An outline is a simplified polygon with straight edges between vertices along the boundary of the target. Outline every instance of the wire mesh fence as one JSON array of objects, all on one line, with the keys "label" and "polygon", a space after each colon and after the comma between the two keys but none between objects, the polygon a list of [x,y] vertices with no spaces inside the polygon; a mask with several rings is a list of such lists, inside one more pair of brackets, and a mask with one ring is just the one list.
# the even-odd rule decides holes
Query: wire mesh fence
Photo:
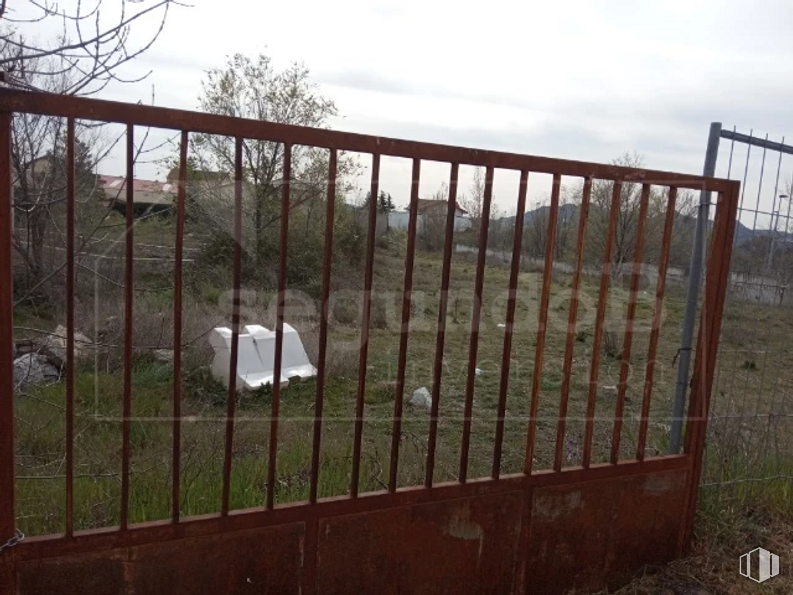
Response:
[{"label": "wire mesh fence", "polygon": [[793,279],[793,225],[791,221],[791,192],[793,188],[793,148],[766,135],[758,136],[752,131],[747,135],[734,130],[721,132],[722,144],[717,175],[742,181],[742,187],[722,329],[717,370],[711,407],[706,456],[702,480],[703,496],[714,499],[722,506],[738,503],[752,506],[793,501],[793,301],[793,295],[786,290]]}]

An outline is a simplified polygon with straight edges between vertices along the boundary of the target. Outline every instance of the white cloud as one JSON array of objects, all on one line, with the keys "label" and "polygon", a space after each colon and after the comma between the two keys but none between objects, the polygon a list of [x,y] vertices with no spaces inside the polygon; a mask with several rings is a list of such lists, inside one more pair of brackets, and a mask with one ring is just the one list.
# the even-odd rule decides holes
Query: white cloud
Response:
[{"label": "white cloud", "polygon": [[194,109],[204,69],[220,66],[227,54],[266,52],[280,67],[296,60],[305,63],[343,114],[336,127],[362,132],[605,162],[627,150],[645,153],[650,168],[700,172],[709,122],[713,120],[793,138],[792,75],[793,12],[784,0],[629,1],[621,0],[551,2],[498,0],[473,4],[443,0],[338,0],[334,2],[267,3],[250,0],[196,1],[194,8],[174,10],[157,45],[131,68],[135,72],[154,71],[148,82],[130,87],[115,87],[107,93],[112,99],[147,100],[154,83],[158,105]]}]

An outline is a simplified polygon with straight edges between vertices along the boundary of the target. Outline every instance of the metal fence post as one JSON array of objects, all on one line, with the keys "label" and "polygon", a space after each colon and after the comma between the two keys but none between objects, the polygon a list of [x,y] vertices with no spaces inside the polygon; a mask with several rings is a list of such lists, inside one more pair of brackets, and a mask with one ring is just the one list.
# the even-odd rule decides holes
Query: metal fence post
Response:
[{"label": "metal fence post", "polygon": [[[679,355],[679,361],[671,426],[669,449],[670,454],[678,454],[680,447],[687,387],[690,368],[691,355],[699,291],[703,265],[709,216],[710,192],[703,189],[700,193],[700,197],[690,269],[686,304]],[[708,177],[714,177],[722,125],[718,122],[713,122],[710,126],[707,148],[703,170],[703,174]]]},{"label": "metal fence post", "polygon": [[12,115],[8,112],[0,112],[0,546],[15,535],[15,510],[14,495],[15,491],[14,446],[14,394],[13,361],[15,349],[13,338],[13,287],[12,216],[11,161],[10,156]]}]

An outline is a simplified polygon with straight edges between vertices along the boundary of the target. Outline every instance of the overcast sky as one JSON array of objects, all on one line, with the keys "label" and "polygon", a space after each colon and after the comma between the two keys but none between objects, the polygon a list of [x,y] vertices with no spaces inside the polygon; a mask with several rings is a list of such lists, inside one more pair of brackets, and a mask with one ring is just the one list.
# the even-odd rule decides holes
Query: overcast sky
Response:
[{"label": "overcast sky", "polygon": [[[379,135],[593,161],[609,161],[627,150],[644,154],[647,167],[700,174],[709,123],[716,120],[746,133],[793,138],[793,5],[782,0],[716,0],[507,2],[500,0],[471,4],[438,0],[353,0],[282,2],[193,0],[193,8],[174,8],[158,44],[126,70],[129,75],[153,70],[146,83],[107,90],[106,98],[148,102],[154,84],[157,105],[195,110],[204,70],[222,65],[228,53],[268,54],[279,68],[293,61],[304,62],[326,95],[336,101],[341,117],[332,123],[334,128]],[[409,168],[390,163],[383,169],[384,187],[393,191],[398,204],[406,203]],[[495,188],[499,206],[508,212],[515,202],[512,177]],[[756,201],[761,152],[754,148],[746,200]],[[769,211],[773,192],[776,160],[769,157],[761,202]],[[442,170],[428,170],[422,194],[439,184],[445,176]],[[726,176],[729,146],[724,140],[717,173]],[[121,173],[122,165],[115,160],[105,164],[103,173]],[[136,173],[140,177],[163,177],[152,165]],[[736,147],[733,175],[747,150]],[[793,166],[783,161],[783,179],[790,179]],[[533,201],[542,198],[540,184],[532,192]]]}]

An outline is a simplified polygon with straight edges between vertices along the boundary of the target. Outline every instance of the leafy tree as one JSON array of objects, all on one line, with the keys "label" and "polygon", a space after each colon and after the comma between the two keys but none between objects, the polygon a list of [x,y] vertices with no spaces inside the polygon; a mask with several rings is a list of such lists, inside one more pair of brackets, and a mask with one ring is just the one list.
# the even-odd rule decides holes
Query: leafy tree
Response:
[{"label": "leafy tree", "polygon": [[[383,213],[394,211],[395,207],[391,194],[382,190],[378,193],[377,206],[378,212]],[[367,192],[364,198],[363,205],[368,208],[371,198],[371,192]]]},{"label": "leafy tree", "polygon": [[[199,102],[201,109],[210,113],[292,125],[327,128],[331,118],[337,115],[337,109],[333,101],[323,96],[311,80],[309,71],[303,65],[293,64],[281,72],[275,69],[270,58],[262,54],[254,58],[236,54],[229,57],[224,67],[207,70]],[[263,140],[247,139],[242,142],[243,180],[245,188],[245,211],[253,242],[251,249],[257,266],[272,261],[278,251],[277,223],[280,219],[284,153],[284,144]],[[291,156],[291,209],[299,209],[307,214],[307,222],[318,221],[317,209],[323,210],[328,168],[328,154],[325,150],[307,146],[293,146]],[[208,135],[197,135],[193,144],[196,156],[195,167],[206,172],[224,172],[230,181],[234,178],[235,141],[231,138]],[[337,188],[343,197],[349,187],[349,180],[357,171],[357,163],[347,155],[339,154],[337,170]],[[206,212],[215,217],[218,212],[208,197]]]},{"label": "leafy tree", "polygon": [[[633,261],[636,246],[642,190],[642,184],[623,182],[617,204],[618,212],[613,242],[611,262],[614,274],[618,275],[625,271],[625,265]],[[592,188],[585,255],[585,260],[590,264],[596,266],[602,265],[606,246],[614,187],[614,183],[606,180],[595,180]],[[656,261],[660,252],[667,199],[666,193],[657,187],[651,187],[650,192],[643,255],[644,262]],[[644,157],[636,153],[626,153],[611,162],[618,167],[642,168],[644,164]],[[574,194],[581,198],[583,182]]]},{"label": "leafy tree", "polygon": [[[275,69],[270,58],[262,54],[253,58],[236,53],[228,58],[225,67],[207,70],[199,100],[201,109],[210,113],[284,124],[328,129],[330,119],[338,114],[334,102],[323,96],[305,67],[295,63],[281,71]],[[270,270],[277,260],[280,248],[280,225],[284,168],[284,144],[265,140],[245,139],[242,143],[243,229],[243,246],[251,259],[254,271]],[[297,236],[288,245],[290,264],[288,274],[289,282],[304,285],[314,284],[321,270],[329,161],[327,149],[294,145],[291,152],[289,231]],[[235,139],[211,135],[195,135],[192,145],[193,157],[189,164],[194,212],[212,232],[229,236],[233,227]],[[337,160],[336,191],[336,222],[334,255],[342,255],[346,262],[355,263],[362,237],[345,201],[359,168],[356,160],[341,152]]]},{"label": "leafy tree", "polygon": [[467,193],[463,193],[458,200],[467,212],[471,222],[471,229],[477,237],[481,226],[485,188],[485,172],[484,168],[475,168],[472,182]]}]

